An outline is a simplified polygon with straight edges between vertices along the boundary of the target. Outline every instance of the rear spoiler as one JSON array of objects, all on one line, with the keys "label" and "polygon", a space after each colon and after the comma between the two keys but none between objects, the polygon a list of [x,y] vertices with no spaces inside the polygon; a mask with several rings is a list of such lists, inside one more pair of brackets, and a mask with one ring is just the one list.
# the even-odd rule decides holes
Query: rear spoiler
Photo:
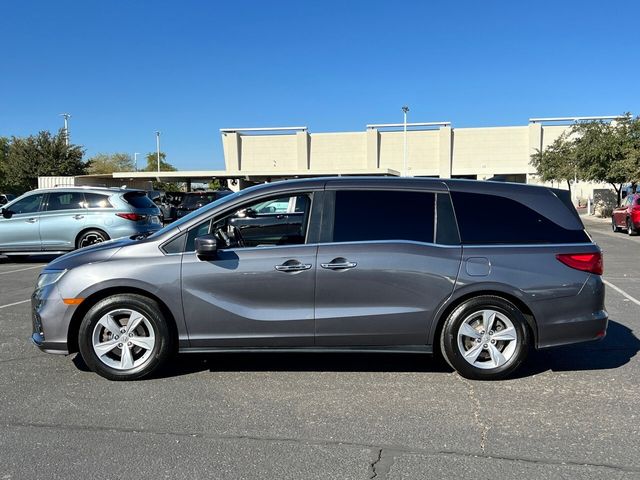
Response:
[{"label": "rear spoiler", "polygon": [[573,203],[571,198],[571,194],[569,190],[558,189],[554,188],[549,188],[547,189],[562,201],[562,202],[573,215],[582,223],[580,219],[579,215]]}]

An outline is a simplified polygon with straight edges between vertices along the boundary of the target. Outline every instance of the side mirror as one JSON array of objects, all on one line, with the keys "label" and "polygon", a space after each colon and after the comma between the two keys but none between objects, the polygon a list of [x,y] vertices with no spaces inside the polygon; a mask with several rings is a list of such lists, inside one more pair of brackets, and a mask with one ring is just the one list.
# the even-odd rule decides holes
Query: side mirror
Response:
[{"label": "side mirror", "polygon": [[239,218],[256,218],[257,216],[257,212],[251,208],[245,208],[247,209],[243,209],[236,212],[236,216]]},{"label": "side mirror", "polygon": [[195,238],[195,245],[197,256],[207,258],[215,257],[218,247],[218,241],[216,237],[212,234],[208,234]]},{"label": "side mirror", "polygon": [[4,208],[1,209],[1,210],[3,218],[10,219],[13,215],[14,212],[8,209]]}]

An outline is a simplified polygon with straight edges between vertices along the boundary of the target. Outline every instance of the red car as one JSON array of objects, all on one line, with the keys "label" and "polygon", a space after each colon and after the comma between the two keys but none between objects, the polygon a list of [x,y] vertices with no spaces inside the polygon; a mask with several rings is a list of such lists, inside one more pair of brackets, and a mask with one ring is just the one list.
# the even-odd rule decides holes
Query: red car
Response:
[{"label": "red car", "polygon": [[635,193],[627,196],[623,201],[621,206],[614,209],[612,215],[612,228],[614,232],[625,230],[630,235],[636,235],[640,230],[640,193]]}]

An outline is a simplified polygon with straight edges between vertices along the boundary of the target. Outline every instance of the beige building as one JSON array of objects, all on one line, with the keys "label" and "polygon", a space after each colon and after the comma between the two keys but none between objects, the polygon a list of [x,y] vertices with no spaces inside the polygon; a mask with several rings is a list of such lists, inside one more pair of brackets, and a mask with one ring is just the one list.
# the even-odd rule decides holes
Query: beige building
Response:
[{"label": "beige building", "polygon": [[[455,128],[448,122],[408,123],[405,136],[404,124],[367,124],[362,132],[310,133],[306,127],[249,128],[221,128],[225,170],[215,170],[159,172],[117,172],[105,180],[132,186],[141,181],[155,180],[185,182],[188,190],[193,182],[208,182],[214,178],[230,180],[229,185],[234,191],[249,184],[289,178],[340,175],[363,175],[418,176],[448,178],[464,178],[484,180],[497,176],[506,181],[526,183],[540,183],[530,162],[531,155],[538,149],[544,149],[577,121],[588,120],[616,120],[616,116],[595,117],[531,118],[526,125],[501,127]],[[586,203],[587,198],[593,198],[594,189],[605,189],[608,196],[609,185],[579,182],[571,188],[575,202]],[[81,180],[93,184],[103,181],[97,178]],[[566,183],[552,185],[566,189]]]},{"label": "beige building", "polygon": [[[497,176],[509,181],[538,183],[534,169],[530,164],[530,157],[538,149],[544,149],[576,121],[590,119],[613,120],[614,116],[603,117],[531,118],[527,125],[502,127],[455,128],[448,122],[408,123],[405,141],[404,124],[379,124],[367,125],[365,130],[358,132],[312,133],[305,127],[252,128],[231,128],[221,129],[226,171],[227,175],[235,174],[238,178],[265,180],[297,176],[373,174],[485,179]],[[594,185],[579,182],[575,191],[576,199],[591,196]]]}]

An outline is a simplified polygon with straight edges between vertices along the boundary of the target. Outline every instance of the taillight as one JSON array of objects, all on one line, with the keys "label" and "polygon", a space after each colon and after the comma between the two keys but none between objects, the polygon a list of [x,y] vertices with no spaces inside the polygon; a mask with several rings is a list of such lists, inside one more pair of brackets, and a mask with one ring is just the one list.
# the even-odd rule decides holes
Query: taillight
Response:
[{"label": "taillight", "polygon": [[135,221],[144,220],[146,217],[146,215],[141,215],[134,213],[116,213],[116,215],[120,217],[128,220]]},{"label": "taillight", "polygon": [[602,255],[599,251],[595,253],[587,253],[565,254],[557,254],[556,257],[559,261],[568,266],[575,269],[599,275],[603,275],[603,262]]}]

